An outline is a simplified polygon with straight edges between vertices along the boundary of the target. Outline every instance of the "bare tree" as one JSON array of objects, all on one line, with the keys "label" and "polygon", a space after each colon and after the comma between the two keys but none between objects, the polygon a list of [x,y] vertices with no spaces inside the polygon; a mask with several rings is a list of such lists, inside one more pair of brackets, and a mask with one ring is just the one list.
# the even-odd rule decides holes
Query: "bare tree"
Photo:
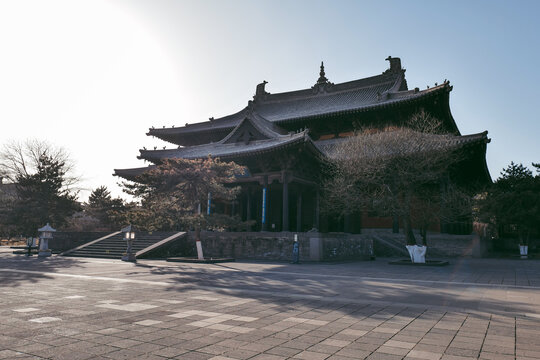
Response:
[{"label": "bare tree", "polygon": [[71,188],[80,181],[80,178],[74,174],[75,166],[67,151],[61,147],[57,147],[46,141],[35,139],[30,139],[24,142],[20,142],[12,141],[4,145],[0,151],[0,176],[12,183],[16,183],[18,177],[27,176],[36,173],[41,163],[43,156],[46,156],[63,164],[63,168],[65,175],[63,184],[67,189]]},{"label": "bare tree", "polygon": [[0,152],[0,176],[11,182],[15,197],[14,201],[7,207],[2,209],[3,215],[0,219],[3,227],[15,229],[18,234],[27,235],[34,235],[38,227],[49,221],[55,228],[65,225],[68,217],[78,210],[79,205],[76,201],[77,193],[73,188],[79,179],[73,175],[73,164],[65,150],[54,146],[44,141],[30,140],[24,143],[11,142],[5,145]]},{"label": "bare tree", "polygon": [[[416,240],[412,230],[414,219],[421,230],[423,243],[426,242],[426,229],[435,219],[448,215],[450,202],[443,204],[444,199],[441,195],[441,182],[447,179],[450,168],[461,160],[458,143],[454,135],[440,135],[420,132],[407,128],[394,128],[376,132],[364,132],[337,143],[330,151],[329,178],[324,187],[326,196],[324,204],[329,211],[343,215],[368,209],[387,216],[399,216],[402,221],[408,246],[416,244]],[[458,190],[452,186],[452,192]],[[452,197],[458,197],[456,192]]]}]

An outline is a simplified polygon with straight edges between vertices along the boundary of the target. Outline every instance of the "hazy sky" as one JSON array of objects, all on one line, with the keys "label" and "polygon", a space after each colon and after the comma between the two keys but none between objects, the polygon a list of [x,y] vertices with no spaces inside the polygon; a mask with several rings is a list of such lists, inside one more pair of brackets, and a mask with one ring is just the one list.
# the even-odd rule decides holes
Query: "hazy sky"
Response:
[{"label": "hazy sky", "polygon": [[45,139],[68,150],[84,180],[83,186],[89,190],[105,184],[117,195],[121,194],[112,169],[145,166],[144,162],[136,159],[140,147],[174,146],[145,136],[150,126],[179,126],[229,114],[240,110],[254,94],[256,83],[268,80],[267,91],[274,93],[311,87],[317,79],[321,59],[325,62],[326,76],[334,83],[380,74],[388,67],[386,56],[401,57],[410,89],[449,80],[454,87],[450,99],[451,110],[462,135],[489,130],[488,163],[493,179],[511,161],[526,163],[540,162],[540,127],[537,106],[540,78],[540,1],[283,1],[100,1],[49,1],[0,0],[0,143],[31,138]]}]

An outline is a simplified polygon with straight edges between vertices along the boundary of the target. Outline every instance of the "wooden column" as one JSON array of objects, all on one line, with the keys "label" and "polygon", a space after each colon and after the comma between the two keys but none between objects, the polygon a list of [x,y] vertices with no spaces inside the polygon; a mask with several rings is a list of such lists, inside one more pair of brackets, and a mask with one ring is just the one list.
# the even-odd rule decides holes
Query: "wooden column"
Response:
[{"label": "wooden column", "polygon": [[268,197],[268,176],[266,175],[265,174],[263,182],[262,199],[262,205],[261,226],[261,231],[267,231],[268,229]]},{"label": "wooden column", "polygon": [[343,232],[347,233],[351,233],[351,216],[350,214],[346,214],[345,216],[344,214],[344,221]]},{"label": "wooden column", "polygon": [[301,213],[302,207],[302,193],[301,189],[298,189],[297,200],[297,223],[296,230],[297,232],[301,232],[302,230],[302,211]]},{"label": "wooden column", "polygon": [[314,228],[315,228],[320,231],[320,220],[319,222],[320,216],[319,205],[320,201],[320,197],[319,190],[316,190],[315,202],[314,211],[314,215],[313,224]]},{"label": "wooden column", "polygon": [[[251,219],[251,188],[248,187],[247,189],[246,196],[246,221],[250,221]],[[251,231],[252,231],[252,227],[250,224],[248,230]]]},{"label": "wooden column", "polygon": [[282,213],[282,231],[289,231],[289,203],[288,199],[289,195],[288,188],[288,184],[287,173],[283,171],[282,175],[283,185],[283,197],[282,206],[283,204]]},{"label": "wooden column", "polygon": [[393,222],[392,227],[393,231],[391,232],[395,233],[399,233],[399,217],[398,215],[394,215],[393,218]]},{"label": "wooden column", "polygon": [[251,189],[249,188],[247,189],[246,198],[246,221],[252,220],[251,219]]}]

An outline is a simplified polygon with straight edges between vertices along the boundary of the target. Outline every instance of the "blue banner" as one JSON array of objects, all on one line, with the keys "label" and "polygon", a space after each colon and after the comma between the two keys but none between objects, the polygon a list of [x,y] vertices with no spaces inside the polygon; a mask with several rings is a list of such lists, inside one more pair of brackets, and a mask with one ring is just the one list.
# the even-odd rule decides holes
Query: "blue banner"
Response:
[{"label": "blue banner", "polygon": [[211,194],[209,191],[208,196],[207,211],[207,215],[210,215],[211,213]]},{"label": "blue banner", "polygon": [[266,193],[267,189],[265,188],[263,188],[262,197],[262,223],[265,224],[266,222]]}]

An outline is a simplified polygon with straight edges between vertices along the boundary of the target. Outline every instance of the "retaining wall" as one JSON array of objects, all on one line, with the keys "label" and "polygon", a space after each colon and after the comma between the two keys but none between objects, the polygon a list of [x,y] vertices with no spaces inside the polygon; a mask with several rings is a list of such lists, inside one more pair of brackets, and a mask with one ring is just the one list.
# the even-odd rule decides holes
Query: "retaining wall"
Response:
[{"label": "retaining wall", "polygon": [[[201,232],[201,240],[205,257],[230,257],[238,259],[275,260],[284,261],[291,261],[294,238],[294,233],[290,232]],[[359,235],[354,235],[339,233],[333,233],[323,234],[315,232],[311,233],[298,233],[299,248],[301,261],[330,261],[353,260],[367,260],[373,256],[373,244],[370,239],[366,239]],[[187,240],[195,246],[194,233],[189,232]]]}]

